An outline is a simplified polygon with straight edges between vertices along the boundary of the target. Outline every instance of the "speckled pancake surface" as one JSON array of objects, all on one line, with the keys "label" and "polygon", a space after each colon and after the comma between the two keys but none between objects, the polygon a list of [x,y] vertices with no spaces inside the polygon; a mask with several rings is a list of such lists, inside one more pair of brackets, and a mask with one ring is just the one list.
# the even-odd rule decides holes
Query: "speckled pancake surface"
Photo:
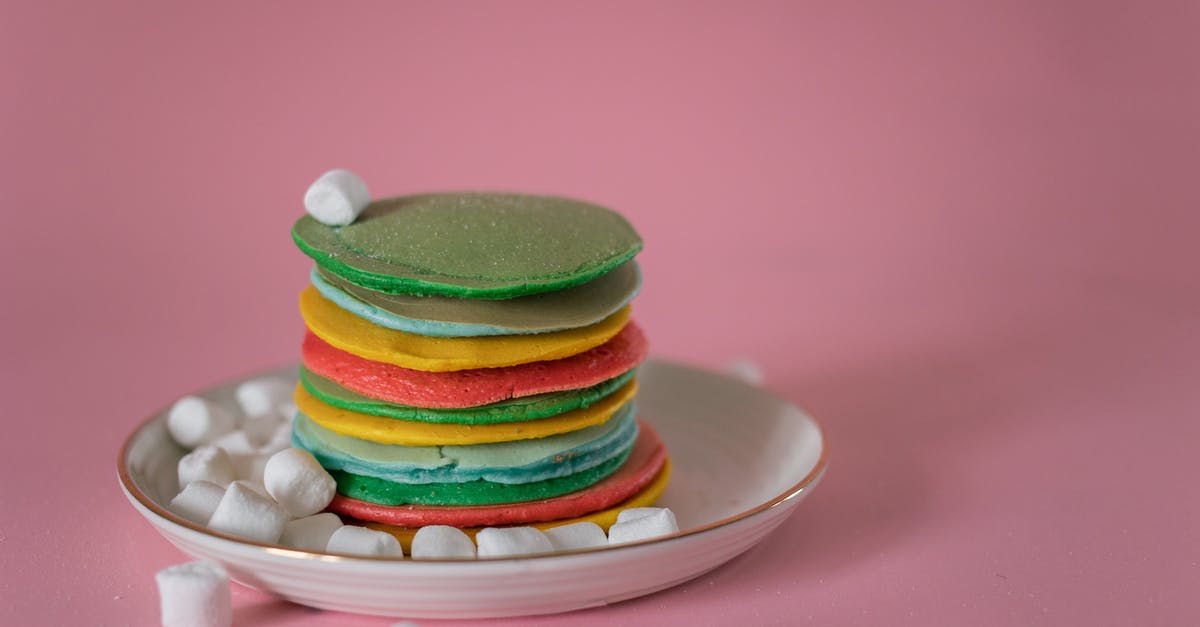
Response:
[{"label": "speckled pancake surface", "polygon": [[324,296],[343,309],[380,326],[420,335],[440,337],[472,337],[477,336],[543,333],[587,326],[599,322],[630,302],[640,288],[641,278],[636,263],[631,261],[591,281],[568,289],[503,300],[484,300],[434,296],[421,297],[404,294],[388,294],[361,287],[318,267],[310,274],[312,284]]},{"label": "speckled pancake surface", "polygon": [[[656,432],[645,423],[641,423],[638,439],[628,459],[617,472],[597,483],[580,490],[553,498],[523,503],[474,506],[381,505],[355,499],[339,494],[328,507],[329,511],[363,521],[413,528],[428,525],[448,525],[458,527],[475,527],[555,521],[581,516],[614,506],[637,496],[653,483],[666,482],[667,452]],[[659,487],[650,502],[663,490]]]},{"label": "speckled pancake surface", "polygon": [[610,342],[568,358],[501,368],[474,369],[451,372],[426,372],[368,360],[331,346],[310,332],[306,335],[302,348],[303,365],[310,370],[360,394],[391,403],[434,408],[474,407],[525,396],[588,387],[625,373],[643,361],[648,351],[646,338],[636,323],[630,322]]},{"label": "speckled pancake surface", "polygon": [[638,429],[631,404],[609,422],[568,433],[543,438],[499,443],[458,446],[404,446],[386,445],[344,436],[325,429],[301,414],[296,417],[293,433],[293,445],[308,451],[328,470],[336,470],[406,484],[459,483],[481,480],[502,484],[526,484],[566,476],[600,465],[630,448],[637,437]]},{"label": "speckled pancake surface", "polygon": [[302,387],[298,386],[294,398],[299,411],[325,429],[348,437],[380,443],[407,446],[465,445],[535,439],[566,433],[605,423],[620,411],[636,394],[636,382],[632,382],[592,405],[534,421],[471,425],[410,421],[359,413],[330,406],[314,398]]},{"label": "speckled pancake surface", "polygon": [[622,216],[602,206],[560,197],[489,193],[444,193],[384,199],[371,203],[353,224],[340,227],[327,226],[306,215],[296,222],[291,233],[298,247],[323,268],[361,286],[383,292],[488,299],[501,299],[564,289],[590,281],[633,258],[643,247],[640,237]]},{"label": "speckled pancake surface", "polygon": [[568,475],[531,483],[509,484],[480,480],[458,483],[423,483],[417,484],[401,483],[335,470],[329,471],[337,483],[337,491],[353,498],[383,505],[417,504],[438,505],[482,505],[502,503],[512,503],[550,498],[582,489],[614,473],[628,457],[632,446],[615,457],[593,467]]},{"label": "speckled pancake surface", "polygon": [[370,360],[428,372],[443,372],[471,369],[504,367],[533,362],[566,358],[603,344],[620,332],[629,320],[630,310],[627,306],[599,322],[590,326],[542,334],[451,338],[428,337],[380,327],[342,309],[324,297],[311,285],[300,294],[300,312],[309,330],[333,346]]},{"label": "speckled pancake surface", "polygon": [[478,425],[530,421],[556,416],[577,409],[588,407],[620,389],[634,378],[636,368],[595,385],[578,389],[553,392],[505,400],[476,407],[436,409],[389,403],[359,394],[301,366],[299,382],[309,394],[327,405],[363,414],[406,420],[441,424]]}]

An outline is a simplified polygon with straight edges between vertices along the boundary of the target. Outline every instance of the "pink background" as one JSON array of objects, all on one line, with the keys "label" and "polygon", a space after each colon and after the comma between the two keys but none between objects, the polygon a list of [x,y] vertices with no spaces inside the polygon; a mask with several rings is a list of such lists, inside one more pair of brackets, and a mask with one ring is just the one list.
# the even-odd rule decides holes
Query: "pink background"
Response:
[{"label": "pink background", "polygon": [[[4,506],[0,511],[0,624],[151,624],[158,618],[152,573],[183,558],[124,502],[113,464],[121,441],[145,416],[191,390],[297,359],[301,328],[295,301],[309,265],[287,237],[307,183],[330,166],[356,169],[379,195],[452,188],[499,188],[579,195],[621,209],[644,234],[646,288],[635,309],[661,355],[715,368],[739,356],[763,363],[769,388],[807,408],[823,422],[833,451],[827,481],[767,543],[709,575],[662,593],[609,608],[507,624],[1115,625],[1196,623],[1200,618],[1200,509],[1192,451],[1200,439],[1200,295],[1194,239],[1200,224],[1200,11],[1195,3],[864,3],[681,3],[483,3],[229,4],[5,2],[0,10],[0,184],[6,240],[0,250]],[[238,587],[234,603],[240,624],[384,625],[390,620],[308,611]]]}]

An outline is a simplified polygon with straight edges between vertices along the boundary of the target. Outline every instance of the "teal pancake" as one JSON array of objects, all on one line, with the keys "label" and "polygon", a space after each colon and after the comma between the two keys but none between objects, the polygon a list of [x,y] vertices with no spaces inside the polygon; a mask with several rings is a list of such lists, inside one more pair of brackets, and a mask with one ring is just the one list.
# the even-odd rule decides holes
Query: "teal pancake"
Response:
[{"label": "teal pancake", "polygon": [[638,430],[632,403],[627,403],[606,423],[571,432],[531,440],[455,446],[407,446],[383,444],[342,435],[322,427],[301,413],[296,416],[292,436],[294,446],[309,451],[327,470],[337,470],[407,484],[434,483],[461,483],[479,480],[503,484],[532,483],[573,474],[604,463],[632,446],[637,437]]},{"label": "teal pancake", "polygon": [[359,286],[386,293],[449,296],[480,299],[503,299],[564,289],[591,281],[632,259],[643,247],[640,237],[622,216],[604,207],[576,200],[556,197],[492,193],[444,193],[386,199],[371,203],[353,224],[341,227],[327,226],[306,215],[296,222],[291,233],[298,247],[324,269]]},{"label": "teal pancake", "polygon": [[602,464],[574,474],[538,482],[519,484],[504,484],[480,480],[462,483],[403,484],[334,470],[330,472],[336,481],[338,492],[351,498],[382,505],[416,504],[421,505],[473,506],[532,501],[556,497],[583,489],[600,481],[617,471],[629,456],[632,446],[618,456]]},{"label": "teal pancake", "polygon": [[634,377],[636,370],[630,370],[613,378],[589,387],[515,398],[487,405],[464,408],[435,409],[389,403],[354,392],[301,366],[300,371],[300,382],[310,394],[329,405],[356,412],[399,419],[435,423],[476,424],[490,424],[527,421],[550,417],[589,406],[619,389]]},{"label": "teal pancake", "polygon": [[479,336],[546,333],[596,324],[630,302],[640,289],[641,277],[636,262],[630,261],[591,281],[566,289],[501,300],[486,300],[433,296],[420,297],[407,294],[389,294],[361,287],[318,267],[311,272],[311,282],[321,294],[341,308],[382,327],[433,337],[474,337]]}]

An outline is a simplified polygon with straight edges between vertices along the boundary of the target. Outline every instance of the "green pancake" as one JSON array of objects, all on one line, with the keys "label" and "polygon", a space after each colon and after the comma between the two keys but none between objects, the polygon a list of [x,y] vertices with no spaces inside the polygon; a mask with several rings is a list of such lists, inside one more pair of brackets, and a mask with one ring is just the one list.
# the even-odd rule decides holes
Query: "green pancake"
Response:
[{"label": "green pancake", "polygon": [[636,368],[590,387],[509,399],[492,404],[468,408],[436,409],[394,404],[364,396],[346,388],[301,366],[300,371],[300,382],[311,395],[331,406],[361,413],[420,422],[466,424],[491,424],[529,421],[553,416],[589,406],[619,389],[635,376]]},{"label": "green pancake", "polygon": [[445,193],[384,199],[371,203],[353,224],[341,227],[327,226],[306,215],[296,222],[291,233],[298,247],[324,269],[362,287],[394,294],[438,295],[480,299],[504,299],[568,288],[597,278],[633,258],[643,247],[640,237],[622,216],[601,206],[567,198],[497,193]]},{"label": "green pancake", "polygon": [[458,483],[398,483],[382,479],[334,470],[330,471],[337,483],[338,493],[363,501],[384,505],[411,504],[457,506],[486,505],[532,501],[559,496],[585,488],[616,472],[629,456],[632,446],[612,459],[594,467],[570,475],[524,484],[506,484],[480,480]]}]

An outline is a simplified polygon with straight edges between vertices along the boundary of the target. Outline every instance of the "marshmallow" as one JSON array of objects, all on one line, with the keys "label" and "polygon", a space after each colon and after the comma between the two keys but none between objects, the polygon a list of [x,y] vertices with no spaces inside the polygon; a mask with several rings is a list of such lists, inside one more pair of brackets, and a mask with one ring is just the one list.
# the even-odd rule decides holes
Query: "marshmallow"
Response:
[{"label": "marshmallow", "polygon": [[289,517],[283,509],[268,497],[261,495],[242,482],[234,482],[228,487],[208,523],[210,529],[228,534],[268,543],[275,543],[280,537]]},{"label": "marshmallow", "polygon": [[632,508],[621,512],[618,516],[618,522],[609,527],[608,536],[609,544],[612,545],[639,541],[669,535],[679,530],[674,514],[670,509],[662,508]]},{"label": "marshmallow", "polygon": [[324,551],[329,543],[329,539],[335,531],[343,526],[341,519],[335,514],[327,512],[290,521],[284,527],[279,543],[288,547],[313,551]]},{"label": "marshmallow", "polygon": [[467,534],[455,527],[443,525],[431,525],[422,527],[417,531],[412,540],[411,549],[411,556],[415,559],[458,558],[474,558],[476,554],[476,548]]},{"label": "marshmallow", "polygon": [[216,445],[232,455],[255,453],[256,448],[255,444],[250,439],[248,434],[243,430],[239,429],[228,433],[214,440],[212,444]]},{"label": "marshmallow", "polygon": [[272,413],[256,415],[248,415],[244,418],[241,431],[245,433],[246,440],[256,449],[262,448],[272,438],[281,422],[280,418]]},{"label": "marshmallow", "polygon": [[370,196],[365,182],[354,173],[346,170],[335,169],[322,174],[307,190],[304,197],[305,208],[310,215],[318,221],[329,226],[344,226],[352,223],[370,202]]},{"label": "marshmallow", "polygon": [[217,507],[225,492],[225,488],[209,481],[197,480],[188,483],[181,492],[172,499],[168,506],[169,510],[183,518],[201,525],[206,525]]},{"label": "marshmallow", "polygon": [[177,467],[179,485],[185,487],[195,481],[201,480],[211,482],[223,487],[227,485],[235,479],[235,470],[232,460],[225,450],[215,445],[209,444],[198,447],[181,458]]},{"label": "marshmallow", "polygon": [[284,449],[292,447],[292,426],[290,422],[281,422],[277,424],[274,431],[271,435],[267,442],[258,449],[259,452],[268,456],[275,454]]},{"label": "marshmallow", "polygon": [[238,479],[237,481],[233,482],[250,489],[267,499],[274,501],[266,489],[264,484],[260,481]]},{"label": "marshmallow", "polygon": [[232,623],[232,609],[229,576],[222,566],[214,562],[198,561],[172,566],[157,573],[155,577],[160,596],[161,622],[164,627],[229,627]]},{"label": "marshmallow", "polygon": [[533,527],[508,527],[500,528],[490,527],[481,530],[476,534],[477,552],[478,557],[501,557],[553,552],[553,546],[544,533]]},{"label": "marshmallow", "polygon": [[237,479],[242,480],[260,483],[264,483],[264,474],[265,466],[270,456],[266,455],[253,452],[252,453],[236,454],[231,455],[231,457]]},{"label": "marshmallow", "polygon": [[167,427],[172,437],[181,445],[188,448],[211,442],[233,430],[234,426],[234,419],[233,415],[211,401],[195,396],[187,396],[178,400],[170,409],[167,416]]},{"label": "marshmallow", "polygon": [[243,382],[235,389],[235,398],[246,417],[278,416],[281,405],[286,402],[291,402],[295,385],[285,380],[272,377],[264,377]]},{"label": "marshmallow", "polygon": [[751,385],[760,386],[764,383],[764,375],[762,367],[755,361],[748,359],[735,359],[726,363],[724,369],[726,373]]},{"label": "marshmallow", "polygon": [[402,557],[403,553],[401,545],[395,537],[388,533],[357,526],[346,525],[339,528],[333,532],[326,546],[326,550],[330,552],[372,556],[397,557]]},{"label": "marshmallow", "polygon": [[555,551],[578,549],[607,546],[608,540],[603,529],[594,522],[580,522],[547,529],[544,533]]},{"label": "marshmallow", "polygon": [[332,476],[324,469],[308,451],[297,448],[288,448],[272,455],[265,465],[263,477],[267,490],[276,501],[294,517],[302,517],[314,514],[324,509],[332,500],[336,492],[336,483]]}]

